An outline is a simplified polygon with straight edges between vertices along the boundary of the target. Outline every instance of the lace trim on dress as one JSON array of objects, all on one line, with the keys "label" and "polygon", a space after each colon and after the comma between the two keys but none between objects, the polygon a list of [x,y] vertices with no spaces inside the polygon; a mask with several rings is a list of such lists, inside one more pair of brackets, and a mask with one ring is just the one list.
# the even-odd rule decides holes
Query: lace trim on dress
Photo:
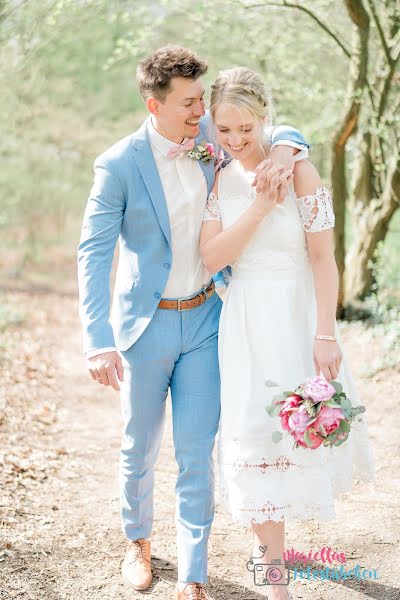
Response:
[{"label": "lace trim on dress", "polygon": [[303,227],[306,232],[318,232],[333,228],[335,221],[331,197],[328,189],[325,187],[317,188],[315,193],[298,198],[296,195],[297,204],[299,209]]},{"label": "lace trim on dress", "polygon": [[[337,449],[331,449],[327,454],[327,467],[330,472],[331,487],[323,498],[296,496],[296,485],[302,484],[302,480],[307,481],[306,471],[314,472],[314,465],[297,464],[295,458],[284,453],[267,460],[263,458],[252,460],[245,459],[240,453],[233,456],[224,456],[222,449],[223,445],[220,437],[218,443],[218,455],[220,482],[219,488],[220,498],[230,511],[234,520],[240,525],[248,527],[252,524],[262,524],[268,521],[280,522],[284,519],[302,522],[311,519],[322,521],[330,521],[336,517],[334,499],[351,490],[355,481],[371,482],[374,478],[372,458],[368,459],[371,449],[364,438],[357,441],[357,451],[364,460],[353,464],[351,469],[344,473],[341,464],[336,465],[330,464],[335,457]],[[269,497],[269,488],[268,475],[278,471],[290,475],[293,487],[293,497],[289,499],[287,494],[275,493]],[[251,490],[254,483],[254,476],[259,474],[258,488],[266,492],[261,493],[237,494],[238,483],[243,489]],[[364,423],[354,423],[354,435],[358,427],[363,428]],[[238,481],[231,485],[238,475],[245,478]]]},{"label": "lace trim on dress", "polygon": [[308,503],[302,506],[296,506],[295,504],[277,505],[268,500],[262,506],[241,508],[237,507],[233,509],[232,514],[234,521],[240,525],[247,526],[254,524],[262,525],[269,521],[278,522],[285,520],[303,522],[309,520],[328,521],[332,520],[336,517],[334,504],[323,505],[316,503]]},{"label": "lace trim on dress", "polygon": [[237,457],[232,463],[232,467],[234,471],[239,472],[247,470],[254,470],[258,471],[262,474],[267,473],[267,469],[274,468],[280,471],[284,471],[288,470],[292,466],[297,466],[288,457],[284,456],[280,456],[274,461],[268,461],[263,457],[260,462],[256,463],[251,463],[241,457]]},{"label": "lace trim on dress", "polygon": [[208,221],[213,220],[222,221],[217,195],[213,192],[211,192],[208,198],[205,210],[203,221]]}]

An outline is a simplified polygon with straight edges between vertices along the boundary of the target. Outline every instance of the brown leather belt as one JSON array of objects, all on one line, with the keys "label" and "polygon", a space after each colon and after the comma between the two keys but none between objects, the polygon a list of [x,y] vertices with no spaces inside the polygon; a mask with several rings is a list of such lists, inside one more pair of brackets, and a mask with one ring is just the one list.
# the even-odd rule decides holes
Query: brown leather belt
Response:
[{"label": "brown leather belt", "polygon": [[215,292],[215,285],[213,280],[205,291],[201,292],[192,298],[188,299],[167,300],[163,299],[159,302],[158,308],[171,310],[186,311],[199,306],[206,302]]}]

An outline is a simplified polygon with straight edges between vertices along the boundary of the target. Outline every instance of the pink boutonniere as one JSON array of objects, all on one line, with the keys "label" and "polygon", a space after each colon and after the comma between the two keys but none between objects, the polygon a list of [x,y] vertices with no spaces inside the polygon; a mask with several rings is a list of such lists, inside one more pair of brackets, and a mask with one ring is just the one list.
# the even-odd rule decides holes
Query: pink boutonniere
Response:
[{"label": "pink boutonniere", "polygon": [[184,153],[190,158],[204,162],[214,161],[215,171],[219,170],[225,159],[224,153],[222,149],[217,153],[213,144],[202,140],[199,144],[195,145],[193,140],[186,140],[177,148],[169,151],[168,158],[174,158]]},{"label": "pink boutonniere", "polygon": [[195,159],[203,162],[207,162],[216,159],[216,152],[213,144],[202,141],[192,149],[187,152],[187,157]]}]

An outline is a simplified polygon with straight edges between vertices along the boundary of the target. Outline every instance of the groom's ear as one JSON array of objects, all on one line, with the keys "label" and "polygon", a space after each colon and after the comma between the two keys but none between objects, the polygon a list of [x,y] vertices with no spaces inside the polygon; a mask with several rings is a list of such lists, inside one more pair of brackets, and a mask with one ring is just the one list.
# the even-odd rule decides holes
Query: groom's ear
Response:
[{"label": "groom's ear", "polygon": [[160,101],[154,97],[152,96],[146,99],[146,105],[149,112],[156,116],[159,114],[159,107]]}]

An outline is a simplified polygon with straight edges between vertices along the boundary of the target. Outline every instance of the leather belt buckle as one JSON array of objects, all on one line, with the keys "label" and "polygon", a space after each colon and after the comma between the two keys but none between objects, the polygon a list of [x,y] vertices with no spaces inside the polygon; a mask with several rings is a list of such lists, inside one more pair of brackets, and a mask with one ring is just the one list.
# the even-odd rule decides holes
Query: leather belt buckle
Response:
[{"label": "leather belt buckle", "polygon": [[182,306],[182,302],[184,302],[184,300],[178,299],[177,302],[177,310],[180,312],[182,312],[190,310],[190,308],[183,308]]}]

